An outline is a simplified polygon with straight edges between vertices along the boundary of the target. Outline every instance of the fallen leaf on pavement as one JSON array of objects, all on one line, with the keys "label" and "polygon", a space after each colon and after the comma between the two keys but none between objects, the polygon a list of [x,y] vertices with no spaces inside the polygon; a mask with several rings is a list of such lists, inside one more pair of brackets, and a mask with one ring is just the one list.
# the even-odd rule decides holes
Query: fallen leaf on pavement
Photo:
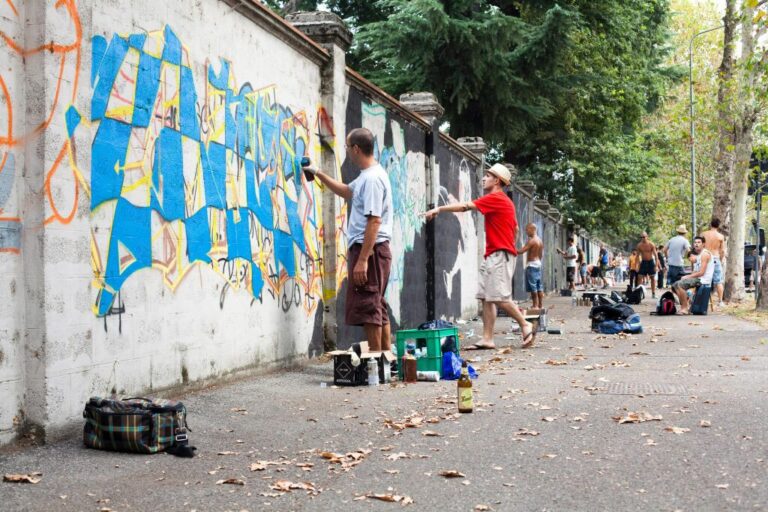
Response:
[{"label": "fallen leaf on pavement", "polygon": [[227,455],[239,455],[239,452],[229,451],[221,451],[223,452],[218,452],[218,455],[226,456]]},{"label": "fallen leaf on pavement", "polygon": [[729,484],[719,484],[715,486],[717,487],[715,488],[723,489],[727,489],[729,488]]},{"label": "fallen leaf on pavement", "polygon": [[447,478],[464,478],[465,476],[464,474],[456,470],[445,470],[438,473],[439,475],[444,477]]},{"label": "fallen leaf on pavement", "polygon": [[700,427],[705,427],[703,428],[711,427],[711,422],[707,420],[701,420],[700,423]]},{"label": "fallen leaf on pavement", "polygon": [[479,504],[475,506],[474,509],[476,512],[484,512],[493,510],[490,506],[481,504]]},{"label": "fallen leaf on pavement", "polygon": [[293,482],[285,480],[280,480],[269,486],[274,490],[282,492],[289,492],[292,490],[306,490],[312,492],[316,492],[317,490],[313,484],[309,482]]},{"label": "fallen leaf on pavement", "polygon": [[439,437],[443,435],[439,433],[438,432],[429,430],[428,430],[426,430],[422,432],[422,435],[428,437]]},{"label": "fallen leaf on pavement", "polygon": [[548,422],[552,422],[556,420],[558,418],[549,416],[548,417],[544,417],[543,416],[542,421]]},{"label": "fallen leaf on pavement", "polygon": [[33,473],[21,474],[5,474],[3,477],[3,481],[7,482],[20,483],[28,483],[35,484],[39,483],[42,479],[42,473],[38,472],[31,472]]},{"label": "fallen leaf on pavement", "polygon": [[665,431],[674,433],[675,434],[680,434],[685,433],[690,431],[690,429],[688,428],[684,428],[672,426],[669,426],[664,428]]},{"label": "fallen leaf on pavement", "polygon": [[215,485],[227,484],[238,485],[242,486],[246,484],[243,480],[234,478],[230,478],[228,479],[222,479],[217,481]]},{"label": "fallen leaf on pavement", "polygon": [[567,361],[561,361],[559,360],[547,359],[544,364],[556,366],[562,365],[566,365],[568,364]]},{"label": "fallen leaf on pavement", "polygon": [[412,458],[412,456],[407,454],[404,452],[399,452],[390,455],[386,457],[387,460],[394,461],[401,459],[408,458]]},{"label": "fallen leaf on pavement", "polygon": [[389,469],[384,471],[386,472],[384,473],[393,474],[399,474],[400,472],[400,470],[394,469]]},{"label": "fallen leaf on pavement", "polygon": [[525,429],[518,429],[520,430],[513,435],[518,436],[538,436],[539,432],[531,430]]},{"label": "fallen leaf on pavement", "polygon": [[648,421],[662,421],[662,415],[653,415],[649,413],[644,411],[638,412],[628,412],[626,416],[616,416],[612,418],[620,424],[629,423],[640,423]]},{"label": "fallen leaf on pavement", "polygon": [[369,494],[363,497],[367,498],[374,499],[381,501],[396,503],[400,503],[403,505],[413,504],[413,499],[407,496],[396,495],[390,494]]}]

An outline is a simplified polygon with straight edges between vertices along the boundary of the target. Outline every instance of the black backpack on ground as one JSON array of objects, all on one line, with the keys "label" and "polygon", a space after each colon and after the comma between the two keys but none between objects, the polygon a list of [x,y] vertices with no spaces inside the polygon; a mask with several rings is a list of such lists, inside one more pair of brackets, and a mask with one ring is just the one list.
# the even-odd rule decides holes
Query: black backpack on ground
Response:
[{"label": "black backpack on ground", "polygon": [[633,289],[628,285],[626,292],[624,294],[624,299],[627,304],[640,304],[643,299],[645,295],[644,287],[642,285],[638,286]]},{"label": "black backpack on ground", "polygon": [[673,315],[677,313],[677,308],[675,296],[672,291],[668,290],[663,293],[659,299],[657,303],[656,314],[660,316],[669,315]]}]

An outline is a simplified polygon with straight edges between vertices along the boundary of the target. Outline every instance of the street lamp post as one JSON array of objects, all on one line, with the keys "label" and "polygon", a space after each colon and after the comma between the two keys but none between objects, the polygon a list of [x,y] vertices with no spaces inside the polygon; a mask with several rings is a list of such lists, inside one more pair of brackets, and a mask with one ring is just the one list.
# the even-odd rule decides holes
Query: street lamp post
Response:
[{"label": "street lamp post", "polygon": [[693,90],[693,45],[695,38],[706,33],[724,28],[724,25],[723,25],[700,31],[691,37],[689,45],[689,88],[690,110],[690,153],[691,197],[691,210],[692,232],[695,237],[697,233],[696,208],[696,200],[695,179],[696,175],[695,166],[695,136],[694,113]]}]

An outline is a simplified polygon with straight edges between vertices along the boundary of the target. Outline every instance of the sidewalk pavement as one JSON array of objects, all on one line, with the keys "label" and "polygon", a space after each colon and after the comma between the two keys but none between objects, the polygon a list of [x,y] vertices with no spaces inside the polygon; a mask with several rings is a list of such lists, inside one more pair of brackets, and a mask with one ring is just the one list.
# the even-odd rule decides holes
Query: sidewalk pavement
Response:
[{"label": "sidewalk pavement", "polygon": [[[510,319],[498,319],[496,344],[512,346],[498,351],[466,352],[482,375],[475,384],[477,411],[466,416],[455,413],[456,382],[353,388],[320,387],[332,379],[331,362],[314,362],[301,369],[241,381],[181,396],[188,409],[192,444],[199,448],[194,459],[112,453],[85,449],[79,437],[32,448],[6,448],[0,452],[0,473],[42,472],[39,484],[0,483],[0,508],[6,511],[189,510],[392,510],[401,509],[456,511],[489,510],[644,510],[675,511],[768,510],[768,443],[766,413],[768,406],[768,330],[718,313],[705,317],[650,317],[654,302],[649,298],[639,307],[645,330],[644,334],[607,336],[591,333],[587,307],[572,307],[570,298],[555,297],[544,302],[551,307],[551,324],[563,327],[563,335],[542,335],[533,349],[521,351],[519,336],[506,340]],[[645,413],[662,419],[622,424],[611,418],[629,417],[631,413]],[[469,322],[461,330],[481,332],[480,322]],[[365,497],[376,494],[389,496],[395,503]],[[216,484],[225,479],[239,479],[244,485]],[[462,473],[454,479],[439,475],[444,470]],[[308,488],[284,491],[289,481]]]}]

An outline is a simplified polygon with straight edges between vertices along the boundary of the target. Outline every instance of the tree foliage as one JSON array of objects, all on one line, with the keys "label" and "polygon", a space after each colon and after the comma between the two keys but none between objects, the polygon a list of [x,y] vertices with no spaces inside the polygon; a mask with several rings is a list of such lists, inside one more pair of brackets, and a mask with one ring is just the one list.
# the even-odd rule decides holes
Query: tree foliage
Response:
[{"label": "tree foliage", "polygon": [[665,60],[669,53],[669,0],[377,0],[329,0],[322,3],[345,19],[355,32],[355,41],[348,58],[351,66],[395,96],[408,91],[424,90],[434,92],[445,109],[451,136],[481,136],[538,185],[538,193],[588,229],[614,242],[647,227],[653,211],[642,204],[643,184],[658,174],[663,161],[656,155],[648,137],[638,132],[644,117],[662,105],[668,86],[682,74]]}]

